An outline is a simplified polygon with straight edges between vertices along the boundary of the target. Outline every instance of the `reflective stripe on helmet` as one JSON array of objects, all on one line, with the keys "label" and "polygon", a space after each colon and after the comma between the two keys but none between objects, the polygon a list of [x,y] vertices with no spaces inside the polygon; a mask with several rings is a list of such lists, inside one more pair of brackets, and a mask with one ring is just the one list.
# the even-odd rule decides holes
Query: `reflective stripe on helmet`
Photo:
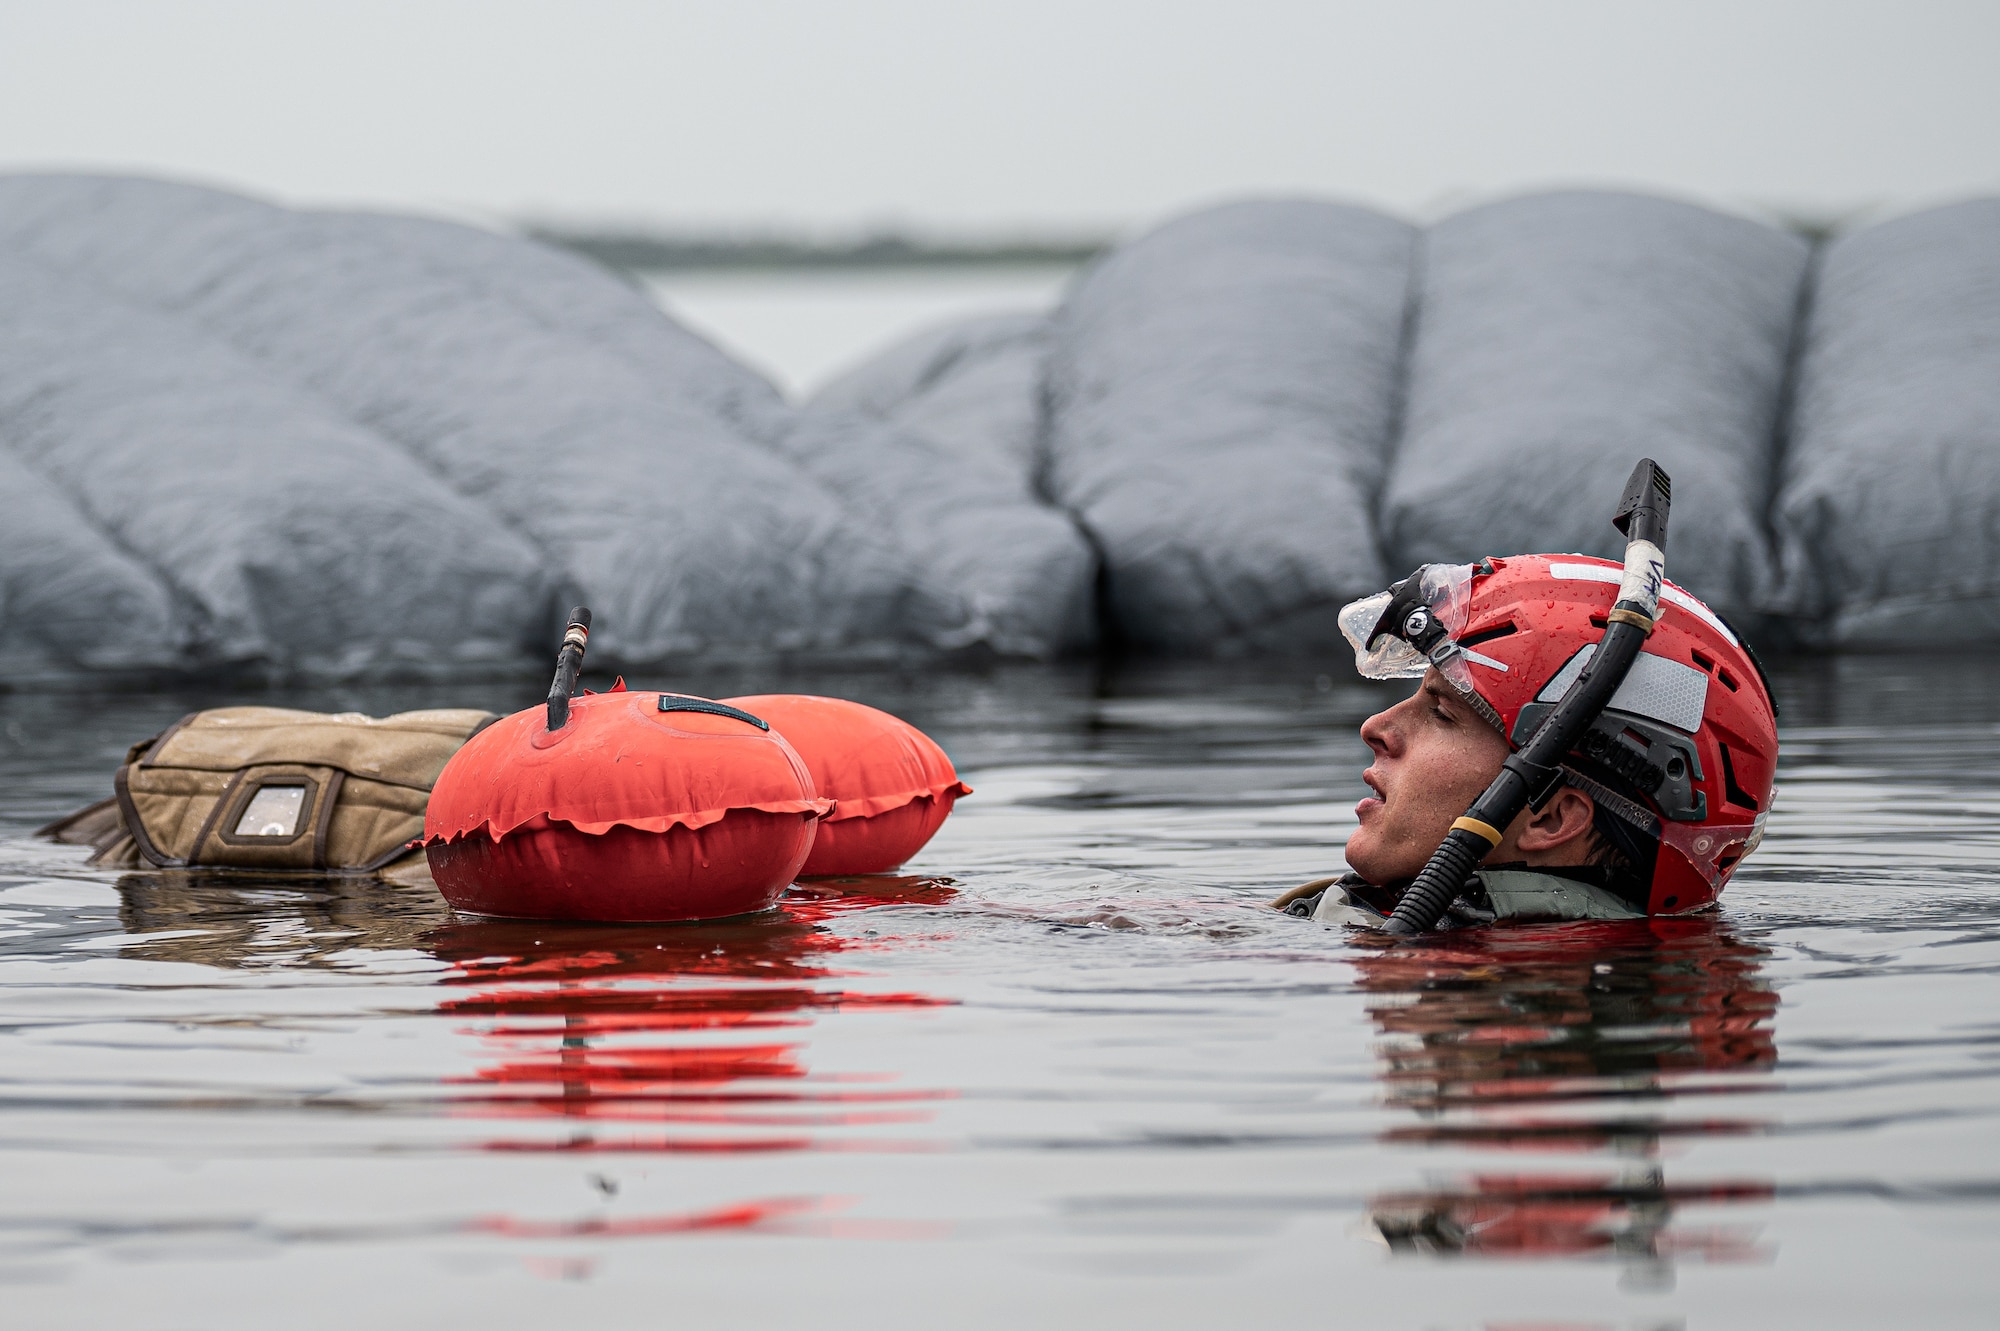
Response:
[{"label": "reflective stripe on helmet", "polygon": [[[1635,660],[1626,678],[1607,705],[1607,710],[1625,711],[1667,724],[1690,734],[1699,729],[1706,704],[1709,675],[1698,669],[1643,650]],[[1536,702],[1558,702],[1597,650],[1594,643],[1582,646],[1537,694]]]},{"label": "reflective stripe on helmet", "polygon": [[[1741,646],[1738,636],[1710,609],[1695,598],[1675,586],[1662,582],[1659,599],[1701,619],[1733,645]],[[1579,563],[1551,562],[1548,566],[1550,576],[1562,579],[1592,581],[1617,585],[1622,583],[1625,575],[1621,568]]]}]

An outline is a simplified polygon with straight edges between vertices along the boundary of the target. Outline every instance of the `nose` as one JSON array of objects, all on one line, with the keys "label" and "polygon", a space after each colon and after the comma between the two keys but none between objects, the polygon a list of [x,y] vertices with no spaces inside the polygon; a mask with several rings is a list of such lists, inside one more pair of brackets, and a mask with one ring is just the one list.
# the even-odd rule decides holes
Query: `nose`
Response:
[{"label": "nose", "polygon": [[1405,702],[1381,711],[1368,718],[1360,727],[1360,736],[1376,755],[1393,757],[1401,746],[1400,728],[1396,724],[1398,713],[1408,706]]}]

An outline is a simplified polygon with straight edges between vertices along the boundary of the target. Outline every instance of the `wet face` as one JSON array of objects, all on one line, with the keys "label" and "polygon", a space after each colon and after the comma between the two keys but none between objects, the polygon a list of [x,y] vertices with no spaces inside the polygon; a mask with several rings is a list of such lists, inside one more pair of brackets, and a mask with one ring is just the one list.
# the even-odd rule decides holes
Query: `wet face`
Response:
[{"label": "wet face", "polygon": [[1374,793],[1355,807],[1361,824],[1346,843],[1346,860],[1352,869],[1373,883],[1386,884],[1407,880],[1419,873],[1452,825],[1498,773],[1509,750],[1502,736],[1484,721],[1436,671],[1430,671],[1412,697],[1368,719],[1359,732],[1374,754],[1362,778]]}]

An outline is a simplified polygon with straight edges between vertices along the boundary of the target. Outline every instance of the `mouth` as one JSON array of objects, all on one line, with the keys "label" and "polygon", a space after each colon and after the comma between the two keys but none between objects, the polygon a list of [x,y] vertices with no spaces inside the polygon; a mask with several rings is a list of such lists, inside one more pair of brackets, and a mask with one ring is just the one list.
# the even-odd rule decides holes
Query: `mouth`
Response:
[{"label": "mouth", "polygon": [[1358,819],[1364,821],[1385,806],[1386,797],[1372,767],[1362,773],[1362,780],[1374,794],[1359,801],[1355,807],[1355,812]]}]

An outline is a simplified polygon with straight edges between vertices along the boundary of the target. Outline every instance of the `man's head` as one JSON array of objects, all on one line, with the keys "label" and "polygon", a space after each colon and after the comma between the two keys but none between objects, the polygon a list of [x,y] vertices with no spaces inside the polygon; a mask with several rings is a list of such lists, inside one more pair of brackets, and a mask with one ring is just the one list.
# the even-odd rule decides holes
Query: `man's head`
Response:
[{"label": "man's head", "polygon": [[[1339,619],[1364,677],[1424,679],[1416,696],[1370,719],[1361,731],[1376,756],[1365,776],[1380,799],[1363,801],[1348,852],[1350,867],[1376,883],[1404,882],[1419,872],[1448,830],[1492,780],[1511,749],[1525,744],[1591,663],[1624,576],[1619,564],[1577,555],[1521,555],[1462,565],[1427,565],[1387,591],[1345,606]],[[1552,868],[1594,864],[1611,872],[1605,885],[1647,913],[1680,913],[1706,906],[1761,838],[1777,757],[1775,714],[1761,669],[1740,639],[1710,608],[1671,583],[1662,582],[1659,615],[1645,645],[1608,705],[1563,761],[1564,784],[1542,810],[1519,817],[1486,861]]]},{"label": "man's head", "polygon": [[[1371,882],[1389,885],[1416,877],[1458,817],[1498,774],[1509,749],[1505,739],[1434,669],[1426,674],[1412,697],[1367,719],[1360,732],[1374,756],[1362,778],[1375,794],[1356,805],[1360,827],[1348,839],[1345,858],[1352,869]],[[1595,806],[1588,794],[1566,787],[1540,811],[1524,811],[1507,830],[1503,842],[1486,858],[1489,863],[1525,863],[1539,868],[1589,864],[1601,854],[1594,830]]]}]

